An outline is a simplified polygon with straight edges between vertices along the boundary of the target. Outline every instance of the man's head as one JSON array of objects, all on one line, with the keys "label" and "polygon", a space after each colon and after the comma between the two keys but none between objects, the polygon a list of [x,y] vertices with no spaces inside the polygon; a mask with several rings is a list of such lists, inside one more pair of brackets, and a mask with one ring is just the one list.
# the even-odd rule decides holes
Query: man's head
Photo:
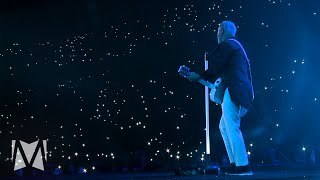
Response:
[{"label": "man's head", "polygon": [[217,36],[218,44],[219,44],[227,39],[235,36],[236,34],[237,29],[234,23],[230,21],[223,21],[220,25],[218,29]]}]

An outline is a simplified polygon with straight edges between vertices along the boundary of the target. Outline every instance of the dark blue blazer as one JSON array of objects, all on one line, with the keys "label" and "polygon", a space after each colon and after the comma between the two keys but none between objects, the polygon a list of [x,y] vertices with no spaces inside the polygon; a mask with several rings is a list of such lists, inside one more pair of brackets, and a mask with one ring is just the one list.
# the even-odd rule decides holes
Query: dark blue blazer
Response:
[{"label": "dark blue blazer", "polygon": [[[214,81],[216,78],[221,77],[222,81],[216,93],[217,97],[222,99],[226,88],[228,88],[230,95],[231,99],[235,104],[240,105],[248,109],[250,108],[253,100],[254,94],[253,90],[251,72],[250,63],[247,59],[245,53],[239,44],[230,38],[219,44],[217,48],[213,51],[208,60],[209,62],[209,68],[204,72],[200,74],[203,79],[215,82]],[[235,39],[234,36],[232,39]]]}]

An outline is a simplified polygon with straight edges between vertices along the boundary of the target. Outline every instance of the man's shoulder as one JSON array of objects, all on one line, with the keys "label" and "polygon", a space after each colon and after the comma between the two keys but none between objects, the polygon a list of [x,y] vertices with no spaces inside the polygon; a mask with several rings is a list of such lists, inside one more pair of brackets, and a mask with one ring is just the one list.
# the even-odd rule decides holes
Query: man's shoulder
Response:
[{"label": "man's shoulder", "polygon": [[241,48],[241,43],[238,39],[234,38],[230,38],[221,43],[222,47],[225,48],[231,49],[235,50],[233,49],[237,49]]},{"label": "man's shoulder", "polygon": [[225,41],[224,42],[230,45],[237,45],[242,43],[237,39],[235,38],[230,38]]},{"label": "man's shoulder", "polygon": [[228,39],[224,41],[219,44],[220,48],[220,49],[227,50],[231,50],[239,48],[236,46],[238,46],[236,42],[230,39]]}]

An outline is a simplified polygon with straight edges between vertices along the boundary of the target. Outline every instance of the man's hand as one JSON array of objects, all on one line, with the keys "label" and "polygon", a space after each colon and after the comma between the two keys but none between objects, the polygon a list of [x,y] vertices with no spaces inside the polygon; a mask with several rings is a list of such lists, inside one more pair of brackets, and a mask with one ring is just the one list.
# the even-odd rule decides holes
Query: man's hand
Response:
[{"label": "man's hand", "polygon": [[200,75],[194,72],[191,72],[188,78],[190,81],[191,82],[199,81],[201,79]]}]

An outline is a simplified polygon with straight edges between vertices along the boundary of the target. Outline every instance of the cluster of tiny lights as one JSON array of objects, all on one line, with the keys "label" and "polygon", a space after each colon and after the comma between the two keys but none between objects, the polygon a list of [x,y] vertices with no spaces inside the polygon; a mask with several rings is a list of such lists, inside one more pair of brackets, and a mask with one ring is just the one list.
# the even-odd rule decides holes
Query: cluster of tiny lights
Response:
[{"label": "cluster of tiny lights", "polygon": [[[163,69],[159,75],[135,81],[123,82],[112,78],[117,69],[109,64],[122,58],[135,58],[140,49],[155,42],[162,48],[171,48],[175,38],[182,32],[192,39],[190,45],[197,46],[201,44],[197,38],[198,33],[215,31],[221,19],[226,19],[244,11],[246,4],[238,5],[230,8],[223,6],[223,1],[211,4],[205,11],[215,17],[209,22],[204,23],[200,18],[201,11],[197,4],[188,4],[178,7],[165,9],[161,17],[161,27],[155,32],[156,26],[145,22],[143,18],[129,22],[123,22],[105,27],[105,32],[98,39],[104,42],[106,46],[103,50],[90,45],[95,43],[98,35],[90,33],[69,37],[62,41],[49,40],[38,43],[36,47],[31,48],[19,43],[14,43],[7,48],[0,50],[0,58],[25,59],[15,66],[11,64],[6,67],[11,81],[21,78],[19,72],[22,68],[24,73],[41,76],[35,73],[39,68],[49,69],[58,76],[62,75],[67,77],[52,80],[49,94],[44,94],[44,88],[21,87],[14,90],[14,104],[1,104],[0,120],[4,125],[0,130],[0,135],[6,135],[11,137],[17,132],[28,126],[29,122],[41,122],[39,126],[48,131],[44,139],[48,140],[48,158],[60,161],[56,166],[60,169],[67,168],[67,162],[80,161],[84,164],[97,160],[112,162],[120,158],[124,155],[119,149],[124,148],[117,144],[119,139],[124,139],[124,142],[131,142],[134,134],[142,138],[135,140],[143,145],[148,155],[147,160],[151,162],[166,158],[177,161],[187,158],[205,162],[205,143],[204,138],[195,140],[183,134],[188,127],[184,124],[192,122],[197,123],[202,120],[192,118],[197,117],[200,112],[188,111],[193,104],[199,104],[200,97],[192,89],[177,87],[169,83],[169,78],[181,83],[186,87],[196,86],[191,84],[182,78],[178,79],[176,69]],[[258,96],[274,94],[279,94],[283,97],[293,96],[294,89],[285,86],[283,82],[302,76],[301,66],[308,66],[308,59],[288,59],[290,67],[285,69],[283,74],[266,74],[266,81],[255,87]],[[275,107],[271,109],[272,113],[277,114],[287,111],[291,112],[297,109],[293,102],[287,107]],[[259,142],[249,139],[247,146],[247,154],[252,157],[256,154],[255,149]],[[272,23],[265,20],[260,20],[255,24],[267,33],[272,27]],[[280,4],[287,6],[293,6],[289,0],[266,0],[271,7]],[[27,111],[31,107],[37,108],[21,116],[11,112],[9,108]],[[281,130],[286,125],[278,120],[271,123],[276,132]],[[265,141],[272,143],[278,140],[275,134],[269,133]],[[272,48],[272,42],[267,40],[261,47],[261,51]],[[195,66],[198,60],[193,58],[185,61],[187,66]],[[94,166],[88,166],[82,170],[84,174],[99,168]],[[45,98],[38,102],[34,101],[33,96],[52,97],[52,101]],[[319,96],[315,95],[307,100],[317,105]],[[11,160],[10,156],[0,152],[0,159]],[[114,46],[106,45],[110,42],[120,41],[124,43]],[[170,123],[155,122],[161,118],[170,119]],[[194,128],[194,132],[205,135],[202,125],[200,130]],[[129,24],[139,27],[139,31],[131,30]],[[298,150],[307,151],[308,143],[305,147],[298,146]],[[92,66],[99,68],[104,66],[104,70],[91,70]],[[319,12],[313,12],[310,16],[318,17]],[[69,74],[65,72],[69,69],[74,70]],[[83,68],[77,73],[74,69]],[[62,112],[53,112],[59,108]],[[42,138],[37,136],[29,138]],[[93,82],[98,82],[96,87]],[[189,141],[194,141],[191,146]],[[135,154],[134,149],[130,154]]]}]

